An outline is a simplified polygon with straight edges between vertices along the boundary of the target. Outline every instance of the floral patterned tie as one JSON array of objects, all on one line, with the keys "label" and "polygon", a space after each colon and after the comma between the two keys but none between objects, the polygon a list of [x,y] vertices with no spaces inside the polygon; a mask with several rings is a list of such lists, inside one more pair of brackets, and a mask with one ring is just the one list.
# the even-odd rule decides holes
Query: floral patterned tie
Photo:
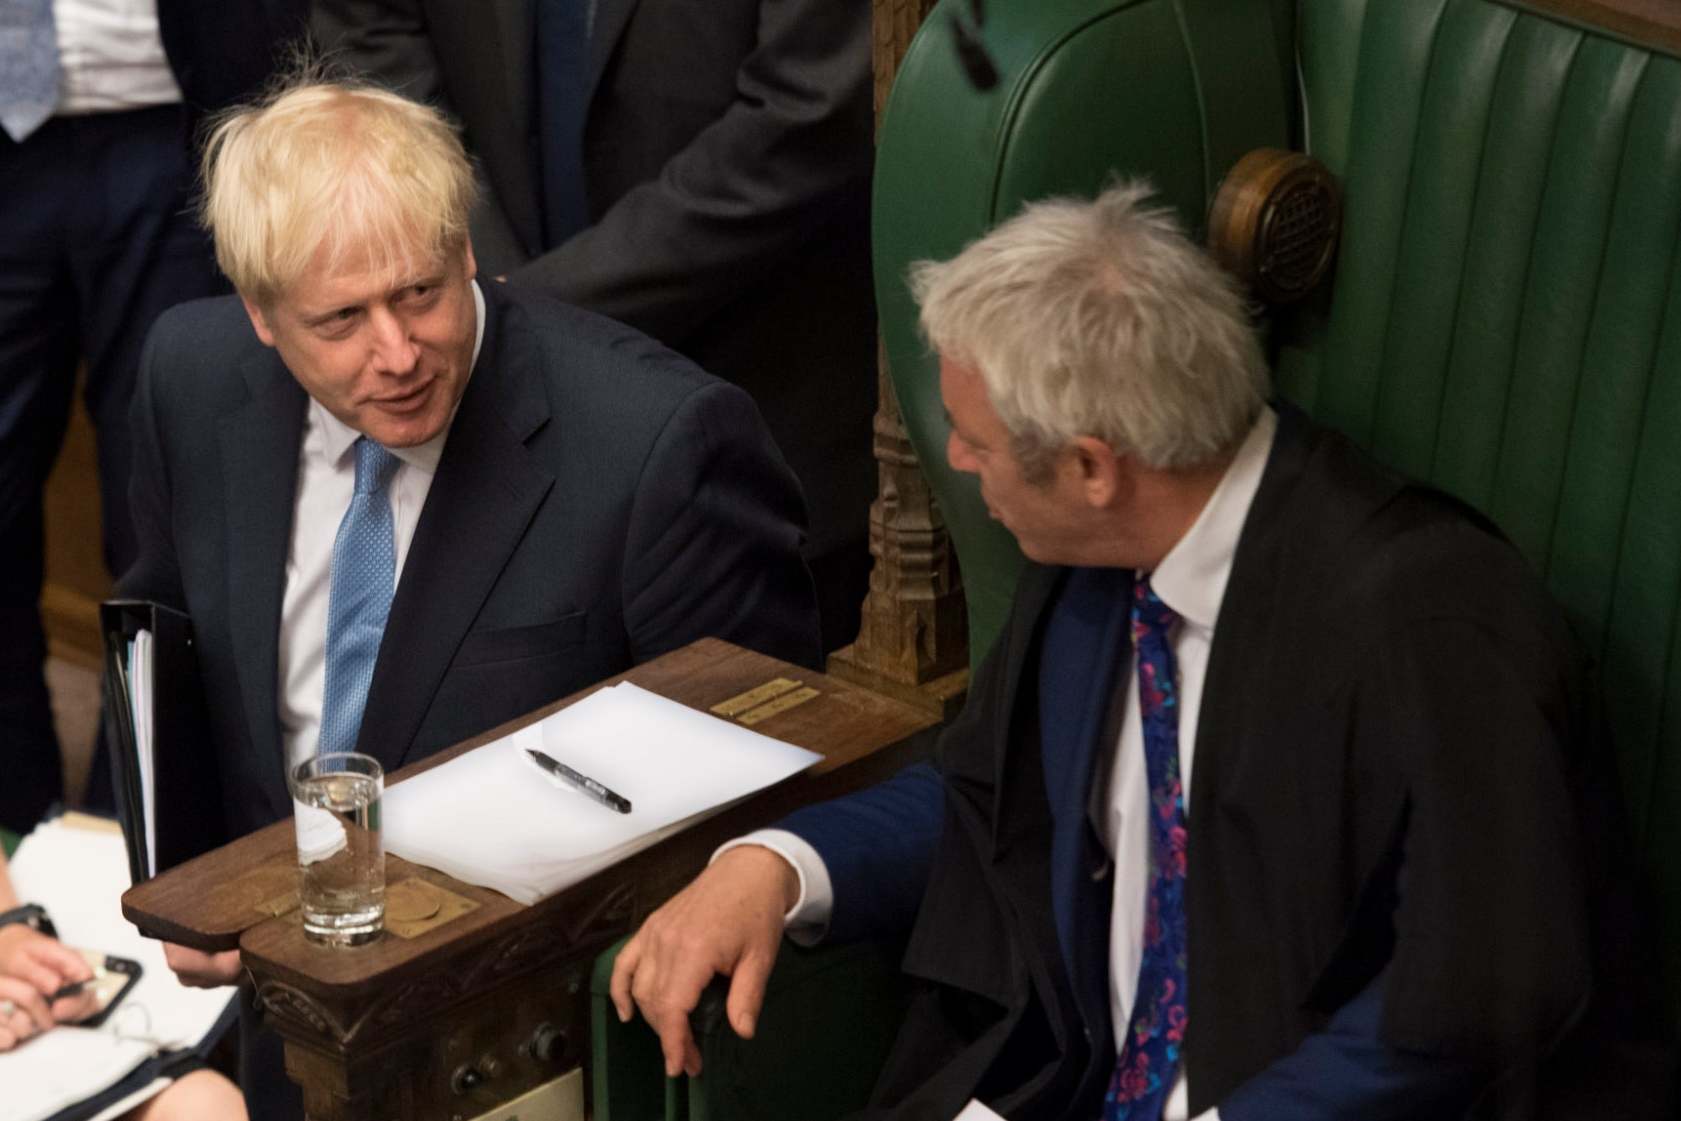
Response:
[{"label": "floral patterned tie", "polygon": [[1139,680],[1140,709],[1150,796],[1150,865],[1143,951],[1130,1021],[1105,1099],[1103,1121],[1158,1121],[1174,1084],[1187,1022],[1184,887],[1186,871],[1186,834],[1183,789],[1179,772],[1177,681],[1167,631],[1177,617],[1154,593],[1146,579],[1135,582],[1131,621]]}]

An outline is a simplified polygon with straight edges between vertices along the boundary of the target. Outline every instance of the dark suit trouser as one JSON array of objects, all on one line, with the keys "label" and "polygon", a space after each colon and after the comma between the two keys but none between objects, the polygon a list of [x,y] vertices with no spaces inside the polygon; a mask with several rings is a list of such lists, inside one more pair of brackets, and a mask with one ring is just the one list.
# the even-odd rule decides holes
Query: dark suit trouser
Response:
[{"label": "dark suit trouser", "polygon": [[79,363],[86,362],[84,400],[97,432],[105,563],[117,574],[134,558],[135,546],[127,510],[128,408],[143,340],[157,314],[174,303],[224,291],[205,237],[190,214],[193,168],[182,107],[166,107],[53,118],[20,144],[0,132],[0,774],[0,824],[25,831],[63,794],[59,755],[41,667],[46,650],[38,605],[43,575],[43,487],[64,435]]}]

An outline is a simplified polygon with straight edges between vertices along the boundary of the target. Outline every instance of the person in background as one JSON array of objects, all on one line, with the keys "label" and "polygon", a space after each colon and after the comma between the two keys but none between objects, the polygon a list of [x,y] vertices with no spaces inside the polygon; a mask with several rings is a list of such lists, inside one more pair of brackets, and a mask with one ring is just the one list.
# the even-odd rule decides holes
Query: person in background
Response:
[{"label": "person in background", "polygon": [[[7,1051],[60,1024],[73,1024],[95,1011],[91,991],[49,1002],[48,998],[63,986],[88,979],[93,975],[82,956],[21,919],[20,903],[9,877],[5,856],[0,852],[0,1052]],[[122,1116],[122,1121],[243,1121],[246,1115],[243,1097],[231,1081],[215,1071],[202,1067],[179,1078],[163,1091]]]},{"label": "person in background", "polygon": [[[308,0],[0,0],[0,637],[0,772],[0,825],[24,832],[66,793],[42,668],[46,649],[39,608],[43,577],[43,489],[66,430],[79,365],[85,364],[83,395],[96,434],[106,569],[118,575],[134,560],[136,545],[127,507],[129,461],[128,410],[143,338],[160,311],[178,302],[225,291],[207,240],[192,220],[190,200],[195,168],[193,133],[203,114],[248,96],[269,77],[287,44],[305,32]],[[108,775],[95,761],[92,801],[110,808]]]}]

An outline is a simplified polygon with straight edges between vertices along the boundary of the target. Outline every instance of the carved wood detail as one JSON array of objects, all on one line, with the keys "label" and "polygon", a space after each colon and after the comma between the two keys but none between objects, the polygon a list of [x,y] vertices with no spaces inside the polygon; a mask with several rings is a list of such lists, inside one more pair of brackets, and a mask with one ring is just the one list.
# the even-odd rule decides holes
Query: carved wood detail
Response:
[{"label": "carved wood detail", "polygon": [[462,954],[455,967],[436,970],[408,984],[396,986],[386,995],[363,1007],[336,1008],[287,984],[273,980],[264,981],[257,990],[260,1004],[297,1034],[313,1033],[320,1041],[345,1046],[356,1040],[369,1025],[378,1033],[410,1024],[421,1023],[514,977],[556,962],[594,952],[629,929],[635,916],[636,889],[632,883],[620,883],[576,909],[556,915],[553,922],[520,928],[501,938]]},{"label": "carved wood detail", "polygon": [[[884,354],[878,356],[879,405],[874,424],[873,448],[878,465],[879,490],[870,515],[870,547],[874,562],[857,641],[832,655],[829,672],[944,713],[963,693],[967,655],[967,615],[955,556],[935,499],[906,434]],[[876,0],[873,11],[875,102],[878,127],[896,72],[913,37],[935,0]]]}]

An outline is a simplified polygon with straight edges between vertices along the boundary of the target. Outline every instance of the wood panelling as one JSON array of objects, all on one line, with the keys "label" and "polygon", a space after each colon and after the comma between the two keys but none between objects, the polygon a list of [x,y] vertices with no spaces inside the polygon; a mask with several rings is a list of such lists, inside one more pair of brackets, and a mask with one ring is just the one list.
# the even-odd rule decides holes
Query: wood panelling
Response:
[{"label": "wood panelling", "polygon": [[93,429],[78,395],[63,447],[46,489],[46,581],[41,607],[52,654],[91,668],[98,668],[101,659],[97,619],[97,604],[110,593],[111,579],[104,566],[101,544],[101,507]]}]

